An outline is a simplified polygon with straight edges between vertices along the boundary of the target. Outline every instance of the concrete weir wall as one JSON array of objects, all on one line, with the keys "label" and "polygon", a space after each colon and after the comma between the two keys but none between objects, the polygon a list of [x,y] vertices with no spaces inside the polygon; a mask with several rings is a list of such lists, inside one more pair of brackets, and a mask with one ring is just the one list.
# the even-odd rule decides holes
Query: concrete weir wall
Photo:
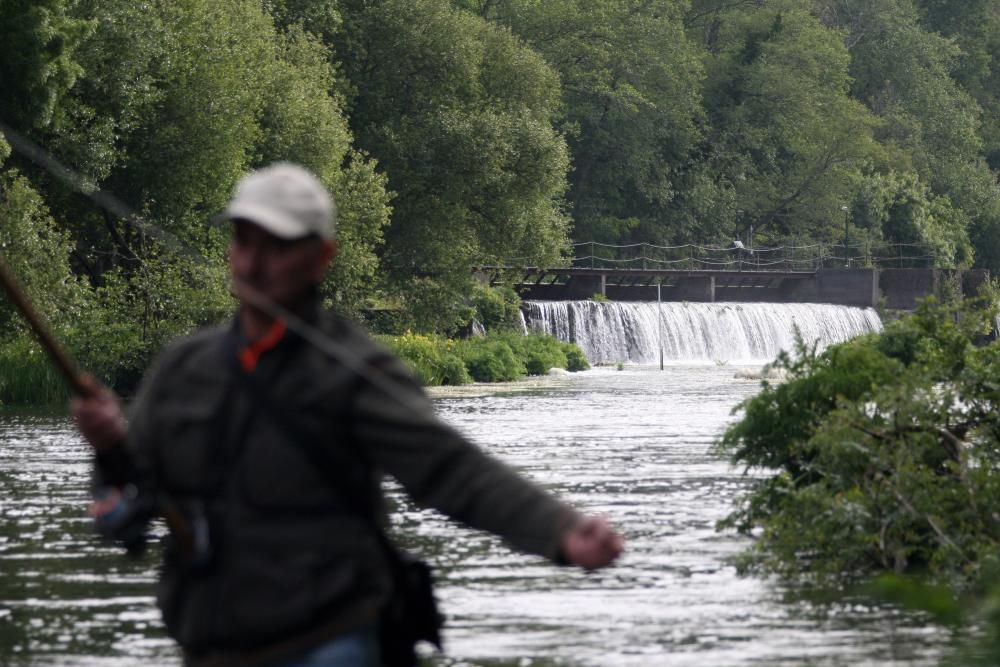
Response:
[{"label": "concrete weir wall", "polygon": [[[658,297],[666,301],[715,302],[825,303],[863,307],[873,307],[883,303],[888,309],[909,310],[914,308],[920,299],[947,291],[961,289],[963,296],[975,296],[980,285],[988,279],[988,272],[981,270],[905,269],[845,268],[841,269],[820,269],[813,273],[789,274],[769,274],[765,272],[689,272],[657,279],[662,281]],[[615,278],[620,276],[610,272],[575,275],[562,284],[523,284],[520,296],[527,300],[583,300],[601,294],[614,301],[657,301],[657,285],[648,280],[642,285],[617,284]]]}]

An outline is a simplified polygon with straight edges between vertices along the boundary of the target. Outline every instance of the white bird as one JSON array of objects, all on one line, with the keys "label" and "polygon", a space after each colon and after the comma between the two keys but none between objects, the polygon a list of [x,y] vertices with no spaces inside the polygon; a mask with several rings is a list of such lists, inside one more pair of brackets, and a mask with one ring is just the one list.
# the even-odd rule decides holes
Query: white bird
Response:
[{"label": "white bird", "polygon": [[744,245],[739,239],[735,239],[733,243],[735,248],[740,249],[745,249]]}]

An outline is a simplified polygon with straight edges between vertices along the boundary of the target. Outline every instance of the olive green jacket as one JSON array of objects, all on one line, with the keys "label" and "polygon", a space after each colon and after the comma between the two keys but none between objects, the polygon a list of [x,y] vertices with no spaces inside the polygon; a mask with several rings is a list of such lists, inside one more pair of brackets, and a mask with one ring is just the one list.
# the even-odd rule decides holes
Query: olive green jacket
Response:
[{"label": "olive green jacket", "polygon": [[[431,404],[404,364],[343,318],[322,313],[313,322],[335,348],[336,356],[289,331],[275,349],[264,353],[251,379],[235,362],[238,325],[201,332],[167,349],[146,378],[130,413],[128,449],[140,483],[189,517],[205,517],[209,560],[196,562],[174,543],[168,547],[157,596],[168,630],[190,657],[259,649],[297,636],[330,635],[374,625],[380,608],[392,590],[386,557],[375,535],[375,522],[384,523],[381,482],[383,472],[393,476],[417,504],[435,509],[469,526],[497,534],[518,549],[558,561],[559,536],[578,518],[574,511],[475,446],[435,416]],[[300,441],[304,436],[314,439],[313,455]],[[257,393],[247,390],[248,382],[257,382]],[[338,361],[346,355],[352,368]]]}]

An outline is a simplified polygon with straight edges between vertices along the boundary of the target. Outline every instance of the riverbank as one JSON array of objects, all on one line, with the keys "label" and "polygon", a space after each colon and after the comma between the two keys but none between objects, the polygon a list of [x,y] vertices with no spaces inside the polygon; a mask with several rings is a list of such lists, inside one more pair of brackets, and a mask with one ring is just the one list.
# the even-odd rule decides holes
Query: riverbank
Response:
[{"label": "riverbank", "polygon": [[[572,372],[590,368],[587,358],[578,346],[560,341],[551,336],[539,334],[522,335],[514,332],[491,333],[464,339],[454,339],[434,334],[418,334],[407,332],[401,336],[381,335],[375,337],[408,363],[423,386],[460,385],[476,382],[508,382],[531,376],[546,375],[553,367]],[[0,345],[0,406],[51,406],[65,403],[69,395],[64,379],[34,340],[24,335]],[[83,367],[120,391],[114,380],[119,374],[112,368],[93,369],[84,362]],[[123,359],[122,366],[131,369],[135,364],[128,364]],[[138,382],[139,373],[129,387]],[[94,355],[83,355],[82,361]]]}]

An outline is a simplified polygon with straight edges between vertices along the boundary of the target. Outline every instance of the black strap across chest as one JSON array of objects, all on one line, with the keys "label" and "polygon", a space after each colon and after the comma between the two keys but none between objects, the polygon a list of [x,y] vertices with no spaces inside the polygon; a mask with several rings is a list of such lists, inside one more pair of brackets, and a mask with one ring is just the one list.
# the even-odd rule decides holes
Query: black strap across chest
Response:
[{"label": "black strap across chest", "polygon": [[268,387],[275,387],[283,371],[303,361],[299,354],[304,346],[303,341],[288,333],[288,338],[272,351],[275,356],[267,366],[248,373],[240,365],[235,345],[230,347],[227,364],[230,370],[233,394],[241,392],[248,396],[251,409],[227,437],[237,458],[230,463],[235,463],[242,454],[250,425],[258,415],[270,421],[292,446],[296,446],[327,479],[337,502],[350,513],[364,519],[370,525],[377,525],[376,506],[367,500],[366,489],[360,487],[357,479],[350,479],[344,473],[345,467],[334,462],[330,446],[339,447],[338,452],[354,459],[357,468],[370,469],[371,465],[351,441],[353,415],[351,405],[358,378],[344,378],[345,387],[341,392],[343,399],[340,405],[331,405],[325,431],[330,437],[319,438],[316,433],[309,432],[295,417],[296,410]]}]

